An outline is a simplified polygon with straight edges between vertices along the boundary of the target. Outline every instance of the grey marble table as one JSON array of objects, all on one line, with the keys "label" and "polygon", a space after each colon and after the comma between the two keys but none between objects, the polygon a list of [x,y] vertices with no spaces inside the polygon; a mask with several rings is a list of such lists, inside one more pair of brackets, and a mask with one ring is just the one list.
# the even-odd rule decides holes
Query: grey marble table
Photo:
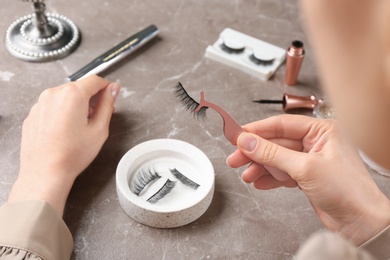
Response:
[{"label": "grey marble table", "polygon": [[[226,157],[236,149],[227,142],[222,133],[221,120],[217,114],[210,112],[206,121],[197,121],[183,111],[172,93],[172,87],[180,80],[191,94],[206,90],[208,99],[221,105],[242,124],[283,113],[280,106],[254,104],[253,99],[268,98],[280,98],[283,92],[300,95],[322,95],[312,53],[300,21],[296,0],[209,0],[188,1],[172,0],[150,1],[83,1],[69,0],[65,1],[47,1],[47,10],[67,16],[77,24],[82,33],[82,43],[74,53],[63,59],[46,63],[31,63],[17,60],[7,52],[4,45],[0,45],[0,204],[4,203],[18,172],[21,126],[31,107],[44,89],[62,84],[66,77],[97,56],[137,31],[151,24],[156,24],[161,30],[160,37],[134,55],[129,57],[102,74],[110,81],[120,80],[123,87],[117,101],[115,114],[112,119],[109,139],[96,159],[76,181],[67,204],[64,218],[75,239],[75,259],[291,259],[302,242],[311,234],[322,227],[308,201],[298,189],[281,189],[269,191],[259,191],[241,181],[240,176],[243,169],[232,169],[225,164]],[[214,198],[207,212],[196,221],[183,227],[171,229],[156,229],[139,224],[128,217],[118,203],[115,184],[115,170],[120,159],[129,149],[142,142],[158,138],[169,138],[183,140],[200,148],[210,159],[214,167],[216,184]],[[292,40],[299,39],[306,43],[306,57],[296,86],[288,87],[284,85],[285,66],[281,67],[269,81],[264,82],[238,70],[208,59],[204,57],[206,47],[216,41],[220,33],[226,26],[284,48],[288,47]],[[0,35],[4,36],[7,28],[14,20],[30,12],[29,4],[19,1],[3,0],[0,12]],[[390,180],[373,172],[375,179],[386,194],[390,194]],[[301,113],[311,115],[308,111],[297,111]]]}]

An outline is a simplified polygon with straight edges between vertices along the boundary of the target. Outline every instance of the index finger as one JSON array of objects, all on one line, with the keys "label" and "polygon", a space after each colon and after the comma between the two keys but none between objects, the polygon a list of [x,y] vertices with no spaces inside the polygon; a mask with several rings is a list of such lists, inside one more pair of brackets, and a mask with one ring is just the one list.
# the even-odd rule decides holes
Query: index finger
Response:
[{"label": "index finger", "polygon": [[105,88],[109,85],[110,82],[96,75],[92,75],[88,77],[74,82],[72,82],[72,83],[79,87],[82,92],[83,92],[90,98],[96,94],[101,90]]},{"label": "index finger", "polygon": [[283,138],[296,140],[300,140],[304,138],[311,130],[319,127],[324,121],[320,119],[299,115],[282,115],[278,116],[270,117],[266,119],[250,123],[243,126],[244,130],[262,137],[266,139],[277,138]]}]

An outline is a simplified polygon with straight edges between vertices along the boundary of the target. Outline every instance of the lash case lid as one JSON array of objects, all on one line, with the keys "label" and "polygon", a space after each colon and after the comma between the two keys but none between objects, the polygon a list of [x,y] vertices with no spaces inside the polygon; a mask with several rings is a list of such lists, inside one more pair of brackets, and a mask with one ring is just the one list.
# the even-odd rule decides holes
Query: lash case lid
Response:
[{"label": "lash case lid", "polygon": [[239,39],[230,37],[232,38],[226,38],[222,39],[223,49],[227,51],[229,53],[239,53],[245,50],[245,46]]},{"label": "lash case lid", "polygon": [[[214,44],[207,47],[206,50],[205,56],[209,58],[235,68],[247,73],[264,81],[268,80],[276,71],[285,60],[287,51],[284,49],[269,43],[245,34],[229,28],[225,28],[221,33],[218,40]],[[229,45],[237,48],[238,44],[245,47],[240,52],[229,49]]]},{"label": "lash case lid", "polygon": [[[116,172],[116,186],[119,202],[126,214],[138,222],[155,228],[172,228],[182,226],[193,222],[205,213],[211,203],[214,193],[214,186],[215,178],[214,169],[208,157],[198,148],[186,142],[173,139],[155,139],[139,144],[128,151],[119,162]],[[139,189],[134,193],[134,187]]]},{"label": "lash case lid", "polygon": [[270,55],[267,53],[257,50],[253,52],[253,55],[257,60],[265,62],[271,62],[275,59],[274,56]]}]

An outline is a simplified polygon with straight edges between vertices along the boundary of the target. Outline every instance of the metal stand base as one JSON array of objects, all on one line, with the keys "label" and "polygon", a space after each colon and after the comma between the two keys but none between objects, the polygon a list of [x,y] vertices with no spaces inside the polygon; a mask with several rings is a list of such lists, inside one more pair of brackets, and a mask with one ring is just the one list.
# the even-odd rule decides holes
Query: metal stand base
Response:
[{"label": "metal stand base", "polygon": [[43,62],[62,58],[68,55],[78,47],[81,37],[77,26],[69,19],[61,15],[49,13],[45,15],[41,12],[43,23],[37,23],[37,14],[33,14],[26,16],[20,18],[10,25],[6,33],[5,44],[8,51],[14,56],[20,59],[35,62]]}]

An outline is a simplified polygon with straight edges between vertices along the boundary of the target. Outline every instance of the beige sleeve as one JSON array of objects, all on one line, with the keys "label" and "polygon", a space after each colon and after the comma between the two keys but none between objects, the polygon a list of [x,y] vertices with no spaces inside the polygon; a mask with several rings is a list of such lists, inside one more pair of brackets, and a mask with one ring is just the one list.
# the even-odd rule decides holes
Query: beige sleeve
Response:
[{"label": "beige sleeve", "polygon": [[[322,231],[316,233],[310,237],[305,242],[300,248],[296,255],[295,260],[306,260],[310,259],[323,260],[346,260],[344,259],[353,260],[373,260],[377,259],[368,252],[361,248],[357,248],[339,235],[328,231]],[[380,259],[387,259],[385,258],[377,258]]]},{"label": "beige sleeve", "polygon": [[62,219],[47,202],[41,201],[24,201],[22,202],[8,203],[0,207],[0,259],[45,259],[43,260],[60,259],[69,260],[72,254],[73,248],[73,241],[71,233]]},{"label": "beige sleeve", "polygon": [[390,225],[374,237],[366,242],[362,245],[359,247],[366,250],[379,259],[390,259]]}]

